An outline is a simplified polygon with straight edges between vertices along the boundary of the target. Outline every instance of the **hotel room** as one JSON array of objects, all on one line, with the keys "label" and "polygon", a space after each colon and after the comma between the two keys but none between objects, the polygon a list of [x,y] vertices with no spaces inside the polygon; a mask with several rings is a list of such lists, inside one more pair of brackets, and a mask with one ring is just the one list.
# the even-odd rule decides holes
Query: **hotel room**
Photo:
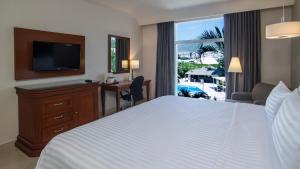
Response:
[{"label": "hotel room", "polygon": [[300,0],[187,0],[181,1],[165,0],[0,0],[0,169],[180,169],[300,169]]}]

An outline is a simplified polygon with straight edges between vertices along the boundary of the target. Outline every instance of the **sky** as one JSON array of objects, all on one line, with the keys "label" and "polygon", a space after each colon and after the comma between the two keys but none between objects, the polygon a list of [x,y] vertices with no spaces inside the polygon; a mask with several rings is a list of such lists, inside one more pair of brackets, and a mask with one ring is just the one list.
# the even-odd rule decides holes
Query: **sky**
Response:
[{"label": "sky", "polygon": [[197,20],[193,21],[183,22],[176,23],[176,41],[183,40],[190,40],[195,39],[200,35],[201,35],[204,30],[212,30],[216,26],[220,28],[223,28],[224,26],[224,21],[223,17],[219,18],[210,19],[202,20]]}]

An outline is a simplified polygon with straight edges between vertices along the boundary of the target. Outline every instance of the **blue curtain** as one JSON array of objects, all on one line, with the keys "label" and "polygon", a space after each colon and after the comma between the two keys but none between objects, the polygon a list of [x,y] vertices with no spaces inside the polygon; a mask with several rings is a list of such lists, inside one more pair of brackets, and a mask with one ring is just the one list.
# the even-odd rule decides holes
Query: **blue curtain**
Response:
[{"label": "blue curtain", "polygon": [[[226,73],[226,98],[230,100],[232,92],[240,91],[241,92],[250,92],[253,88],[255,84],[260,82],[261,78],[261,19],[260,10],[243,12],[240,13],[226,14],[224,18],[224,28],[225,60],[225,69],[227,72],[231,58],[232,57],[239,57],[241,64],[243,72],[238,74],[237,78],[235,82],[232,80],[234,79],[232,73]],[[237,90],[233,91],[234,82]]]},{"label": "blue curtain", "polygon": [[156,77],[156,97],[158,97],[168,95],[174,95],[175,93],[175,57],[174,52],[175,48],[174,29],[174,22],[167,22],[165,23],[159,23],[157,26],[158,30],[157,47],[157,56]]}]

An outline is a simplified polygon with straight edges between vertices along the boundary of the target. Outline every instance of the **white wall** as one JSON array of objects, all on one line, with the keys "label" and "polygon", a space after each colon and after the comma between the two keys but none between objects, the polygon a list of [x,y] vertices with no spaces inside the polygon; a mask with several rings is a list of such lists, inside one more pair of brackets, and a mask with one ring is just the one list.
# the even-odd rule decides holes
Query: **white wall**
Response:
[{"label": "white wall", "polygon": [[[300,84],[300,37],[299,37],[292,39],[292,71],[291,69],[292,77],[292,86],[295,88],[299,86]],[[295,4],[293,8],[293,20],[296,21],[300,21],[300,1],[298,0],[296,0]]]},{"label": "white wall", "polygon": [[143,39],[142,44],[142,51],[143,55],[142,60],[142,74],[144,75],[145,79],[151,79],[151,92],[150,97],[153,98],[155,97],[155,87],[156,67],[156,59],[157,45],[156,47],[157,41],[157,28],[156,23],[155,25],[151,25],[145,26],[142,27],[142,35]]},{"label": "white wall", "polygon": [[[141,29],[136,22],[137,21],[123,13],[117,12],[109,8],[100,6],[84,0],[1,0],[0,3],[0,144],[11,140],[15,139],[18,133],[17,95],[15,93],[14,86],[59,81],[90,78],[93,79],[101,79],[103,74],[107,72],[107,34],[113,34],[131,37],[131,51],[132,57],[136,57],[140,55],[141,51]],[[78,34],[86,36],[86,74],[82,76],[65,77],[37,80],[17,82],[14,79],[14,54],[13,27],[20,27],[65,33],[74,34]],[[113,100],[108,102],[114,103]]]},{"label": "white wall", "polygon": [[[262,63],[261,67],[262,71],[262,81],[267,83],[276,84],[280,81],[285,82],[291,88],[291,39],[279,40],[267,40],[265,37],[265,31],[266,25],[280,22],[280,19],[282,15],[282,8],[272,8],[274,9],[262,10],[261,14],[261,18],[262,44]],[[286,21],[291,20],[291,9],[289,6],[286,10]]]}]

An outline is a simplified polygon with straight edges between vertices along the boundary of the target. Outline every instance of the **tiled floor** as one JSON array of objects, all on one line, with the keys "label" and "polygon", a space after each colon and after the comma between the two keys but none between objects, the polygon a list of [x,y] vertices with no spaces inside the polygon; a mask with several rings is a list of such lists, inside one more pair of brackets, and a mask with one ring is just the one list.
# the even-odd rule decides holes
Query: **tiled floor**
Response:
[{"label": "tiled floor", "polygon": [[31,158],[26,155],[14,146],[14,142],[12,142],[0,146],[0,169],[34,169],[38,158]]}]

